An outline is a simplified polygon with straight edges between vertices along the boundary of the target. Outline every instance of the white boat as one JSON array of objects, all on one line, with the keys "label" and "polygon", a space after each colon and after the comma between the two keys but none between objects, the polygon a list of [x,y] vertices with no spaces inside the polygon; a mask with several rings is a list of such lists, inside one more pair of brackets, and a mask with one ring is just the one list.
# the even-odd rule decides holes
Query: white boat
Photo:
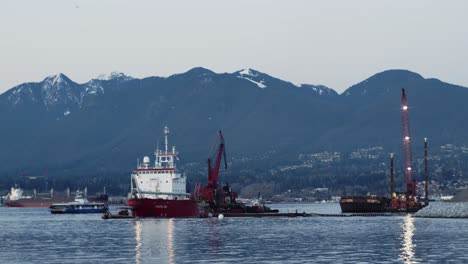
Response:
[{"label": "white boat", "polygon": [[97,203],[93,202],[91,203],[83,196],[81,192],[77,192],[74,202],[66,203],[52,204],[49,208],[52,214],[74,214],[97,213],[103,213],[108,211],[108,206],[104,203]]}]

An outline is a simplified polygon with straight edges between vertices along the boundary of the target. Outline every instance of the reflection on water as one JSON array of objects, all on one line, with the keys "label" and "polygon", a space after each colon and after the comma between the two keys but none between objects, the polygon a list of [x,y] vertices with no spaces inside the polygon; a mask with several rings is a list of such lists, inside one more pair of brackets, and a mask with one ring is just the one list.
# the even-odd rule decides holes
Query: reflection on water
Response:
[{"label": "reflection on water", "polygon": [[[468,263],[466,236],[468,229],[468,219],[424,219],[407,216],[383,217],[368,217],[250,218],[226,218],[221,221],[216,218],[196,219],[138,219],[102,220],[99,215],[52,215],[48,210],[41,208],[0,208],[0,264],[35,263],[55,264],[120,263],[136,263],[140,264],[153,263],[225,263],[229,264],[250,263],[262,264],[279,263],[297,264],[312,263]],[[280,210],[333,213],[339,210],[339,205],[315,204],[285,205],[272,205]]]},{"label": "reflection on water", "polygon": [[405,263],[418,263],[415,258],[415,246],[413,242],[413,238],[415,229],[414,222],[414,218],[410,215],[408,215],[403,218],[403,222],[401,225],[402,231],[401,238],[400,259]]},{"label": "reflection on water", "polygon": [[207,222],[207,233],[210,235],[207,237],[208,241],[208,246],[213,253],[219,253],[222,248],[223,244],[222,240],[225,239],[222,234],[220,229],[222,228],[222,222],[220,221],[216,218],[214,218]]},{"label": "reflection on water", "polygon": [[168,221],[167,230],[167,244],[168,258],[168,262],[171,264],[175,263],[174,243],[174,219],[171,218],[171,219],[166,220]]},{"label": "reflection on water", "polygon": [[149,259],[158,263],[165,263],[172,264],[176,263],[175,238],[175,231],[176,219],[139,219],[134,222],[135,234],[135,263],[138,264],[147,263]]},{"label": "reflection on water", "polygon": [[136,242],[135,251],[135,262],[136,264],[140,264],[141,262],[141,248],[142,244],[141,235],[141,220],[140,222],[139,220],[135,222],[135,238]]}]

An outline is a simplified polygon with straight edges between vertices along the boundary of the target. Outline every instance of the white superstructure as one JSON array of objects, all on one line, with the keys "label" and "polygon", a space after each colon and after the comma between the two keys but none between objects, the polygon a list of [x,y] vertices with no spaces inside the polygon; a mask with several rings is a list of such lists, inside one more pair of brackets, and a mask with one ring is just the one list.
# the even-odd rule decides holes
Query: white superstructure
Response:
[{"label": "white superstructure", "polygon": [[156,158],[152,164],[149,157],[145,156],[142,163],[138,162],[136,170],[131,174],[131,182],[132,194],[139,198],[162,199],[170,200],[187,199],[185,198],[191,194],[186,193],[186,177],[176,172],[175,160],[177,159],[177,155],[175,147],[169,150],[168,141],[169,130],[167,126],[164,129],[165,145],[165,149],[161,150],[157,149],[154,154]]},{"label": "white superstructure", "polygon": [[23,190],[21,188],[11,187],[10,193],[6,196],[6,199],[11,201],[15,201],[20,199],[23,198]]}]

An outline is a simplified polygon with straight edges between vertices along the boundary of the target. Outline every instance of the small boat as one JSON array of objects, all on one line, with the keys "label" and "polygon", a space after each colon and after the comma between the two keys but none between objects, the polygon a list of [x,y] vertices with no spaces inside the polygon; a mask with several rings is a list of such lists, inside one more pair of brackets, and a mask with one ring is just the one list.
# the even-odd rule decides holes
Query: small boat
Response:
[{"label": "small boat", "polygon": [[100,203],[90,202],[85,198],[78,191],[74,202],[57,204],[52,204],[49,208],[52,214],[73,214],[96,213],[103,213],[108,211],[108,206],[104,203]]},{"label": "small boat", "polygon": [[131,207],[117,207],[117,209],[121,209],[118,213],[117,215],[113,214],[109,211],[104,212],[103,216],[101,217],[104,219],[124,219],[135,218],[135,216],[134,215],[129,213],[129,210],[131,210]]}]

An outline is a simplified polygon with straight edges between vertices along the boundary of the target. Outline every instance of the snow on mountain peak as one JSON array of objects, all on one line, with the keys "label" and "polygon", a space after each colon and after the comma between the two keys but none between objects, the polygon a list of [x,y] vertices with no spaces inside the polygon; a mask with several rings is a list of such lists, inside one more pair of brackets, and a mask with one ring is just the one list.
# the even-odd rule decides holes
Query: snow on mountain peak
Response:
[{"label": "snow on mountain peak", "polygon": [[104,89],[102,85],[99,81],[93,80],[92,80],[85,84],[84,85],[84,93],[82,93],[81,98],[82,101],[83,99],[83,97],[87,95],[91,95],[104,94]]},{"label": "snow on mountain peak", "polygon": [[312,90],[319,95],[323,95],[322,94],[329,96],[327,95],[335,95],[336,93],[335,91],[323,85],[316,85],[304,84],[300,84],[302,85],[298,88],[310,89]]},{"label": "snow on mountain peak", "polygon": [[125,75],[124,73],[116,71],[113,71],[107,74],[102,74],[98,75],[96,79],[99,80],[109,80],[118,79],[129,80],[134,79],[133,77]]},{"label": "snow on mountain peak", "polygon": [[250,70],[252,69],[247,68],[245,69],[244,69],[240,71],[239,70],[239,74],[242,76],[244,75],[251,76],[255,76],[258,74],[252,74],[254,73]]},{"label": "snow on mountain peak", "polygon": [[52,86],[59,85],[63,83],[67,83],[69,80],[69,78],[63,74],[61,73],[58,74],[49,76],[48,77],[44,79],[44,81]]},{"label": "snow on mountain peak", "polygon": [[41,84],[41,95],[44,105],[48,108],[52,106],[70,103],[70,102],[78,104],[79,100],[76,94],[80,92],[77,90],[79,86],[65,75],[60,73],[56,75],[48,76]]},{"label": "snow on mountain peak", "polygon": [[263,89],[267,87],[264,83],[266,81],[264,80],[257,80],[253,78],[258,77],[258,73],[257,73],[252,70],[248,68],[242,70],[237,72],[239,75],[236,77],[247,80],[257,85],[258,87]]}]

